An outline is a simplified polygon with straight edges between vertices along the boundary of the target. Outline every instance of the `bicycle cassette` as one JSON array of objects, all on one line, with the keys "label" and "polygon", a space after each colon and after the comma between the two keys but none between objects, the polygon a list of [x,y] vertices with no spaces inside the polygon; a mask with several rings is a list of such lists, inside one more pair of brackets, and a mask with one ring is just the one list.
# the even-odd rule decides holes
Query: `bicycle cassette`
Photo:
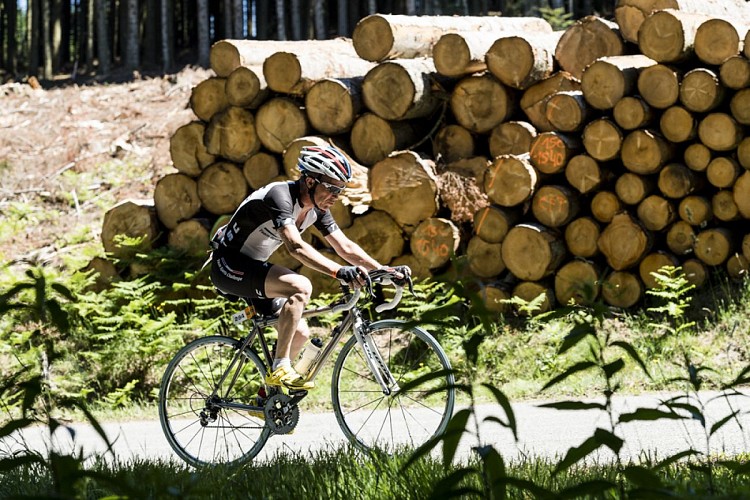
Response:
[{"label": "bicycle cassette", "polygon": [[264,411],[266,419],[266,423],[274,434],[281,435],[291,433],[299,422],[299,409],[290,396],[283,394],[277,394],[268,398],[264,406]]}]

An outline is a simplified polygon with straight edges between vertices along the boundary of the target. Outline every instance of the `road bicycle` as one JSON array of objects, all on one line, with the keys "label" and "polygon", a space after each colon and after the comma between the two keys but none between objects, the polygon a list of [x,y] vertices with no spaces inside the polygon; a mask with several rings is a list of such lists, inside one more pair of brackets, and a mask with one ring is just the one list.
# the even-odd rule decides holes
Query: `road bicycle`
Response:
[{"label": "road bicycle", "polygon": [[[333,313],[344,313],[304,377],[313,382],[341,342],[346,340],[335,360],[331,385],[332,407],[341,430],[354,445],[364,450],[375,448],[391,452],[406,446],[416,447],[444,431],[452,414],[455,400],[454,380],[449,359],[436,339],[424,329],[399,320],[369,321],[358,305],[363,291],[342,284],[342,298],[328,305],[305,310],[303,318]],[[159,415],[162,428],[172,448],[184,460],[193,466],[245,463],[257,455],[271,436],[292,433],[300,418],[299,404],[309,392],[303,390],[289,391],[264,383],[274,357],[267,337],[269,328],[278,322],[278,316],[254,312],[252,300],[247,299],[248,307],[233,316],[236,325],[251,319],[250,332],[238,338],[216,335],[199,338],[184,346],[168,364],[160,386]],[[403,296],[403,286],[396,286],[392,270],[370,271],[366,295],[372,296],[372,284],[393,285],[396,290],[392,299],[375,307],[378,313],[395,308]]]}]

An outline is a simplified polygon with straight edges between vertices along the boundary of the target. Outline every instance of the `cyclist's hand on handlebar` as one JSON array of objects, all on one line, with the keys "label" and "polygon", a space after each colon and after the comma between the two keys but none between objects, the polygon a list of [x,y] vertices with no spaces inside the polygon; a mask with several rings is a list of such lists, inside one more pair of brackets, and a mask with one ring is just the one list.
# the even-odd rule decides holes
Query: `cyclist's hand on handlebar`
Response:
[{"label": "cyclist's hand on handlebar", "polygon": [[357,266],[342,266],[336,273],[336,278],[355,288],[361,288],[370,282],[369,276],[365,269]]},{"label": "cyclist's hand on handlebar", "polygon": [[399,266],[385,266],[381,269],[385,270],[392,274],[391,281],[397,286],[401,287],[405,286],[410,283],[411,279],[411,269],[405,265]]}]

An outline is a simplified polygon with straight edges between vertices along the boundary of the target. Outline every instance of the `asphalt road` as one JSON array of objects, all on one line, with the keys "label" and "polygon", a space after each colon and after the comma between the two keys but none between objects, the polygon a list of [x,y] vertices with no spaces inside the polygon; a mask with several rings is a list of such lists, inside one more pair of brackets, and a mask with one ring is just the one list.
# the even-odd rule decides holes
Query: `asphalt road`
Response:
[{"label": "asphalt road", "polygon": [[[478,405],[479,436],[465,436],[459,447],[458,457],[467,458],[477,444],[492,444],[508,460],[529,456],[554,458],[563,456],[569,448],[579,445],[591,435],[597,427],[610,429],[609,416],[599,411],[575,411],[540,408],[541,401],[513,403],[518,429],[518,443],[514,440],[511,431],[495,423],[483,421],[488,416],[506,417],[498,405]],[[619,426],[617,434],[625,440],[621,457],[636,460],[644,454],[663,458],[690,448],[703,452],[707,452],[706,433],[697,420],[658,420],[645,422],[630,422]],[[272,437],[256,460],[266,460],[279,452],[307,453],[344,444],[346,440],[338,427],[333,413],[305,413],[303,404],[299,425],[293,435]],[[159,421],[150,421],[103,424],[105,431],[113,442],[116,458],[124,463],[135,457],[153,459],[178,459],[171,449],[162,432]],[[750,431],[749,427],[750,397],[744,396],[711,401],[716,393],[701,393],[701,399],[706,405],[707,427],[739,409],[738,420],[729,422],[711,437],[710,452],[733,454],[750,450]],[[77,424],[58,430],[52,440],[45,428],[33,428],[0,440],[0,456],[23,447],[44,451],[52,445],[59,450],[82,450],[86,457],[105,452],[105,444],[90,426]],[[631,412],[638,408],[656,407],[660,400],[670,396],[662,394],[615,398],[614,407],[617,414]],[[598,458],[604,460],[615,457],[606,449],[598,454]]]}]

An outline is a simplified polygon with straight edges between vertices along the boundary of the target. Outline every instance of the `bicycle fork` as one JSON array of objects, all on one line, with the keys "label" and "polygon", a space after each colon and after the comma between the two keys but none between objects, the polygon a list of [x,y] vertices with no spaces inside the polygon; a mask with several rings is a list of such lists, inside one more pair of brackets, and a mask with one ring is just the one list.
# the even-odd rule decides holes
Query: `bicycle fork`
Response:
[{"label": "bicycle fork", "polygon": [[384,395],[390,396],[399,392],[400,388],[383,358],[374,341],[364,324],[362,317],[358,314],[355,318],[353,328],[353,332],[358,343],[362,349],[367,364],[376,381],[380,386]]}]

